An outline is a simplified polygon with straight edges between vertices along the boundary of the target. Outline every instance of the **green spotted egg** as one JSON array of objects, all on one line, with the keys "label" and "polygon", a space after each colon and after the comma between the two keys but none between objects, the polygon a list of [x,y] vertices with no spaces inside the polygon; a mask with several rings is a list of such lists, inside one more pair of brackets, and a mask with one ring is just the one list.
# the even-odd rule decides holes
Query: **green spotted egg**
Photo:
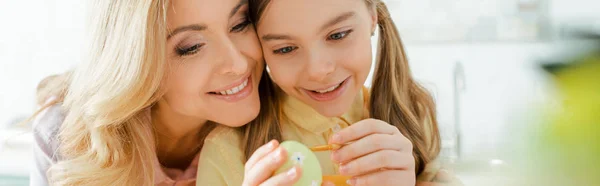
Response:
[{"label": "green spotted egg", "polygon": [[316,156],[309,148],[302,144],[298,142],[294,141],[285,141],[280,144],[287,152],[288,158],[285,164],[276,171],[276,174],[283,173],[291,168],[296,165],[302,168],[302,175],[298,182],[295,183],[294,186],[320,186],[322,182],[322,173],[320,164]]}]

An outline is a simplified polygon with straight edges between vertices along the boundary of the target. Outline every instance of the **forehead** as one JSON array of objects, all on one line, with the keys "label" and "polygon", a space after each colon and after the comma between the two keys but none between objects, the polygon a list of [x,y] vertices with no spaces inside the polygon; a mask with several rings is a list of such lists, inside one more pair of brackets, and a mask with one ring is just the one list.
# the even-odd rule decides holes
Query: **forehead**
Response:
[{"label": "forehead", "polygon": [[306,31],[306,29],[317,29],[328,20],[347,12],[357,12],[357,17],[363,9],[367,10],[363,0],[271,0],[270,3],[265,10],[258,25],[259,30],[278,32],[279,31],[283,31],[288,32],[297,30],[298,31]]},{"label": "forehead", "polygon": [[216,22],[220,22],[227,21],[230,15],[232,9],[243,0],[171,0],[167,12],[167,21],[169,28],[173,28],[178,26],[192,24],[196,24],[200,23],[205,24],[211,24]]}]

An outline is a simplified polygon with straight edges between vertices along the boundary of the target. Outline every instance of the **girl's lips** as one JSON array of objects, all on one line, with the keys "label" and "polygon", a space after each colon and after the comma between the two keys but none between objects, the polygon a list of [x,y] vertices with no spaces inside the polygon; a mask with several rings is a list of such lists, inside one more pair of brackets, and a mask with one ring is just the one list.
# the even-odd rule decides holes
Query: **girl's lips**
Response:
[{"label": "girl's lips", "polygon": [[317,101],[330,101],[335,99],[341,96],[345,91],[348,85],[348,83],[350,79],[350,77],[340,83],[337,87],[333,86],[333,90],[322,90],[318,92],[312,90],[302,89],[309,97]]}]

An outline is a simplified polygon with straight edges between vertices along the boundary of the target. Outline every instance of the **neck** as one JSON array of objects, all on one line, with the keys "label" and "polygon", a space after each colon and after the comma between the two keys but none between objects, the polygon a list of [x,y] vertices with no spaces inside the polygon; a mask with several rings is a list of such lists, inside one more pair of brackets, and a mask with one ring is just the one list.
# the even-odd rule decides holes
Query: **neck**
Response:
[{"label": "neck", "polygon": [[186,169],[201,147],[203,137],[201,133],[202,128],[205,124],[206,120],[196,117],[183,115],[174,111],[163,99],[152,109],[152,118],[155,130],[156,138],[156,152],[160,163],[164,166],[172,168]]}]

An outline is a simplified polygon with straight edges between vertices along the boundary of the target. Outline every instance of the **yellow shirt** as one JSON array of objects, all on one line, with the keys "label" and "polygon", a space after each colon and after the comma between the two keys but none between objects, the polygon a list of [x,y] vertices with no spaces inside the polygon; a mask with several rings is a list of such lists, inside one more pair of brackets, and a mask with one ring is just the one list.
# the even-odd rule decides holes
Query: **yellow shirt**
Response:
[{"label": "yellow shirt", "polygon": [[[309,106],[290,96],[286,96],[283,105],[283,117],[281,122],[283,140],[291,140],[298,141],[309,147],[326,144],[331,136],[336,132],[352,124],[369,117],[365,106],[368,100],[368,93],[365,87],[363,91],[356,97],[349,111],[340,117],[333,117],[331,118],[323,116]],[[216,186],[220,185],[237,186],[242,185],[244,173],[244,166],[245,162],[243,150],[241,146],[243,135],[238,130],[222,126],[219,126],[211,132],[205,141],[200,157],[196,185],[201,186]],[[321,165],[323,175],[330,175],[339,174],[338,165],[332,162],[330,158],[330,151],[315,153]]]}]

